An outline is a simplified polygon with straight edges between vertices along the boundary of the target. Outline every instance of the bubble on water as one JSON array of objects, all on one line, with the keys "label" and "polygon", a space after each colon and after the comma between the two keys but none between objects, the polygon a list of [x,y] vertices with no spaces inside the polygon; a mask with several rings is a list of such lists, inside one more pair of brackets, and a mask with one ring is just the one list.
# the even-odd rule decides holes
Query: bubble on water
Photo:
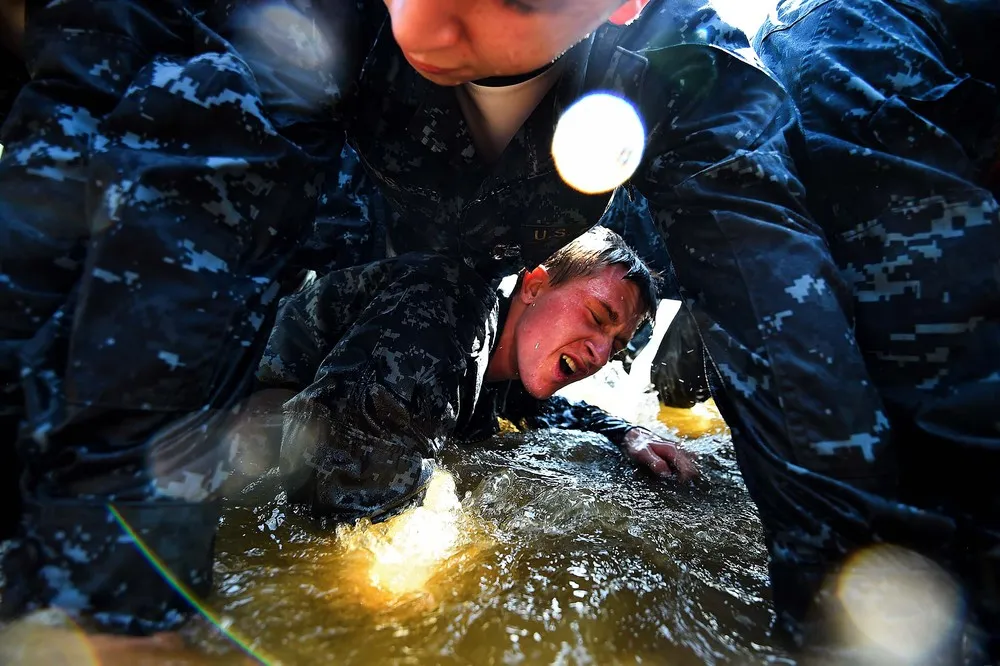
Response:
[{"label": "bubble on water", "polygon": [[593,93],[580,99],[567,109],[559,120],[553,137],[552,152],[558,172],[567,184],[583,193],[594,194],[611,191],[629,178],[639,165],[645,145],[645,130],[635,107],[626,99],[607,93]]},{"label": "bubble on water", "polygon": [[858,552],[846,563],[835,584],[836,597],[842,607],[847,620],[844,629],[850,643],[859,648],[883,650],[910,663],[915,663],[936,650],[946,638],[953,635],[960,618],[962,602],[958,587],[950,576],[934,562],[912,551],[897,546],[881,545]]}]

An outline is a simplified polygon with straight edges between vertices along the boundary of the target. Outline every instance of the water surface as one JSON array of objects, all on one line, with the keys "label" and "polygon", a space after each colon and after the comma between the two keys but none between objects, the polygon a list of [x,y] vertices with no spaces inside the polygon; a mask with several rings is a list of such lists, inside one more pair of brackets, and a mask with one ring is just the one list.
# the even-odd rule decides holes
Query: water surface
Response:
[{"label": "water surface", "polygon": [[[286,664],[538,664],[741,664],[786,661],[766,638],[771,612],[767,599],[766,556],[757,515],[739,477],[726,428],[710,403],[691,410],[660,409],[660,422],[699,454],[704,478],[697,487],[679,487],[639,471],[601,437],[587,433],[551,431],[505,433],[484,444],[447,450],[424,505],[379,525],[364,524],[331,532],[281,503],[274,478],[263,478],[227,508],[218,540],[217,595],[211,603],[228,624],[274,660]],[[206,631],[198,639],[209,652],[225,651],[223,641]]]}]

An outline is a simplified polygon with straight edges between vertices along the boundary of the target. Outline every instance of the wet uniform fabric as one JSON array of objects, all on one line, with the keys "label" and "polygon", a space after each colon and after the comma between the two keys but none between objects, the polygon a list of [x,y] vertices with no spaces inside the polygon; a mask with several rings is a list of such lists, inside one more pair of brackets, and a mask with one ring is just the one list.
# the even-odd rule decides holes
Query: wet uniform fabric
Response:
[{"label": "wet uniform fabric", "polygon": [[297,394],[285,403],[280,460],[282,476],[290,501],[307,504],[314,514],[342,522],[367,517],[377,520],[399,509],[420,494],[430,477],[434,459],[447,440],[477,441],[496,433],[498,416],[529,425],[583,429],[600,432],[620,446],[631,424],[584,403],[571,404],[559,396],[543,402],[530,397],[518,381],[484,384],[486,369],[502,328],[510,301],[461,260],[431,254],[413,253],[338,271],[316,279],[283,303],[258,371],[258,388],[291,390]]},{"label": "wet uniform fabric", "polygon": [[[629,27],[604,25],[568,53],[561,77],[494,166],[479,161],[453,92],[432,85],[408,67],[392,39],[383,3],[324,0],[274,3],[66,1],[28,8],[24,52],[32,79],[15,101],[0,136],[7,149],[0,165],[0,364],[10,431],[2,434],[22,471],[23,523],[5,562],[4,613],[51,603],[93,615],[106,626],[135,632],[173,626],[187,608],[109,518],[106,501],[136,503],[130,524],[196,594],[209,590],[213,501],[228,464],[227,424],[249,389],[280,296],[300,282],[299,248],[324,237],[315,220],[324,175],[338,173],[344,139],[348,139],[391,209],[386,230],[394,248],[462,257],[484,280],[536,264],[601,219],[610,198],[571,191],[556,174],[548,148],[559,112],[588,90],[611,89],[636,101],[648,134],[643,163],[623,191],[644,196],[705,342],[752,491],[763,474],[785,478],[784,495],[754,493],[762,510],[841,547],[867,531],[874,514],[896,516],[902,509],[891,501],[874,508],[857,488],[882,486],[895,472],[883,454],[888,430],[884,411],[852,334],[850,289],[830,255],[823,230],[810,220],[790,146],[800,139],[793,109],[783,89],[758,65],[745,37],[698,3],[654,0]],[[278,10],[298,13],[303,21],[259,21]],[[320,239],[309,260],[329,269]],[[816,539],[799,539],[787,546],[808,553]]]},{"label": "wet uniform fabric", "polygon": [[[687,408],[711,398],[709,363],[697,323],[689,307],[683,303],[670,324],[652,360],[651,381],[662,403],[670,407]],[[650,213],[648,202],[640,193],[618,191],[602,222],[604,226],[616,231],[661,278],[660,299],[682,300],[676,273],[663,239],[657,230]],[[629,354],[634,357],[648,341],[652,327],[648,326],[629,343]]]},{"label": "wet uniform fabric", "polygon": [[314,213],[317,179],[311,156],[280,134],[263,112],[252,73],[226,42],[198,22],[179,3],[155,3],[155,15],[134,3],[84,3],[29,5],[23,54],[32,78],[15,99],[0,136],[6,150],[0,165],[0,372],[5,388],[4,412],[13,414],[4,433],[5,465],[20,465],[23,508],[18,536],[4,556],[3,614],[7,616],[52,603],[117,631],[142,632],[176,626],[190,610],[184,598],[161,578],[109,511],[109,502],[182,584],[200,596],[210,591],[217,490],[227,473],[226,424],[252,380],[291,253]]},{"label": "wet uniform fabric", "polygon": [[[997,182],[989,180],[1000,142],[1000,50],[995,39],[1000,29],[1000,5],[993,0],[799,0],[782,3],[756,36],[755,48],[799,106],[807,150],[800,163],[814,219],[823,230],[853,314],[854,334],[880,400],[869,405],[880,413],[870,451],[875,458],[896,458],[899,477],[863,486],[874,495],[897,497],[938,517],[942,530],[907,529],[893,535],[872,524],[870,539],[894,539],[935,557],[964,579],[972,610],[993,634],[993,659],[1000,659],[1000,561],[1000,497],[994,477],[1000,463],[1000,229]],[[787,589],[800,584],[798,551],[786,544],[802,540],[794,523],[784,523],[763,503],[761,516],[772,538],[772,574]],[[836,384],[846,390],[846,376]]]}]

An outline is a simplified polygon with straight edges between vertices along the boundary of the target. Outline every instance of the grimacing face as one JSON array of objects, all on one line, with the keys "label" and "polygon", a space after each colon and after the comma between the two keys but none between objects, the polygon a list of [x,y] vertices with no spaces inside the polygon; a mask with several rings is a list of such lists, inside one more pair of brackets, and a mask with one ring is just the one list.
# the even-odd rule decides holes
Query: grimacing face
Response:
[{"label": "grimacing face", "polygon": [[516,323],[514,343],[517,372],[524,387],[534,398],[545,399],[563,387],[593,374],[606,365],[612,355],[627,346],[644,315],[639,288],[633,281],[623,279],[626,269],[620,265],[605,266],[590,276],[576,278],[551,286],[545,270],[537,269],[525,274],[517,296],[527,306]]},{"label": "grimacing face", "polygon": [[624,21],[634,16],[645,2],[640,0],[492,0],[384,0],[390,14],[394,37],[407,60],[423,76],[436,84],[450,86],[495,76],[508,76],[528,73],[550,63],[611,17]]}]

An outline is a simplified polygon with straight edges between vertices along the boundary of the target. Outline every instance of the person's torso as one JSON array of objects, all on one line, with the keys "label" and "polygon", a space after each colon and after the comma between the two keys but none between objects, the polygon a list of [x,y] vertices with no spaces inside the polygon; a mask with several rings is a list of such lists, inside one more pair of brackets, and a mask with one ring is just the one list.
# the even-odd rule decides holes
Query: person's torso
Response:
[{"label": "person's torso", "polygon": [[[596,224],[606,212],[614,192],[587,195],[568,186],[558,174],[551,152],[552,137],[561,112],[589,91],[612,91],[639,105],[648,61],[637,51],[683,44],[719,44],[750,53],[745,36],[724,24],[710,8],[661,2],[650,5],[639,26],[624,28],[607,24],[562,57],[560,75],[494,163],[480,155],[455,89],[430,84],[409,66],[393,39],[387,16],[362,66],[348,138],[395,214],[386,223],[391,245],[398,251],[432,251],[465,258],[484,274],[492,276],[539,264],[558,248]],[[651,118],[645,118],[647,129],[655,125]],[[643,109],[647,116],[658,110]]]},{"label": "person's torso", "polygon": [[[390,34],[387,22],[367,59],[361,77],[357,110],[348,138],[396,214],[387,231],[393,248],[430,250],[465,257],[490,274],[542,261],[561,245],[593,226],[607,207],[610,195],[585,195],[569,187],[559,177],[549,148],[559,110],[573,96],[572,79],[562,78],[544,98],[493,165],[480,156],[454,90],[430,84],[408,66]],[[563,77],[579,75],[575,68]],[[589,46],[582,43],[572,55]]]}]

